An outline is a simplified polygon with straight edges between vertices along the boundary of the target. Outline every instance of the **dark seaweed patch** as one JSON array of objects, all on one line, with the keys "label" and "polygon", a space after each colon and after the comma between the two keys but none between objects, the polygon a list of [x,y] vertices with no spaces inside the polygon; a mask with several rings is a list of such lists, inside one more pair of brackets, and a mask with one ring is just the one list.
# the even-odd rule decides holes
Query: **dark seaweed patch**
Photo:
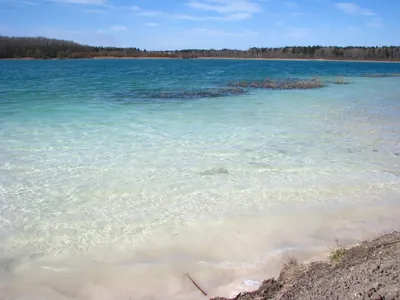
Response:
[{"label": "dark seaweed patch", "polygon": [[223,87],[225,88],[203,89],[193,89],[173,91],[159,91],[141,95],[141,97],[146,98],[151,98],[182,99],[191,99],[212,97],[220,97],[234,95],[238,95],[245,94],[247,90],[237,87]]},{"label": "dark seaweed patch", "polygon": [[302,89],[309,89],[320,88],[325,85],[317,78],[313,78],[311,79],[282,79],[278,80],[268,79],[262,80],[244,81],[230,82],[228,85],[232,87],[245,88],[271,89],[283,90]]}]

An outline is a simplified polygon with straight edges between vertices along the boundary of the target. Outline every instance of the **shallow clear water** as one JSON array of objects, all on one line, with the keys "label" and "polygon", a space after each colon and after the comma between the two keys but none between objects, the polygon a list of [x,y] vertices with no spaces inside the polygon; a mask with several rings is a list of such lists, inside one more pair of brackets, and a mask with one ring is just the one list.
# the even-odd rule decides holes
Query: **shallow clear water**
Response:
[{"label": "shallow clear water", "polygon": [[[79,61],[0,61],[0,299],[117,299],[202,298],[184,274],[188,272],[212,294],[224,295],[252,287],[241,284],[246,279],[259,280],[276,275],[286,256],[296,256],[305,259],[319,257],[332,248],[337,237],[344,245],[400,226],[400,77],[366,78],[365,73],[400,73],[400,64],[382,63],[198,60],[84,60]],[[317,75],[327,86],[311,90],[248,90],[245,94],[220,97],[201,97],[204,90],[224,88],[230,81],[272,78],[308,78]],[[195,97],[163,98],[164,92],[170,94],[189,89]],[[337,76],[346,76],[349,85],[337,85],[330,83]]]}]

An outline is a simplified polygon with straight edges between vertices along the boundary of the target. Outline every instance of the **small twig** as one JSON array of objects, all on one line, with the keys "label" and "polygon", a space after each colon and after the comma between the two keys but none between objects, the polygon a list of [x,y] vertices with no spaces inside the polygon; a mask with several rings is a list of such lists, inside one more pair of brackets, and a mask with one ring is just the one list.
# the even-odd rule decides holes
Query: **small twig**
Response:
[{"label": "small twig", "polygon": [[191,281],[197,288],[198,289],[199,289],[204,296],[208,296],[206,292],[201,288],[199,286],[191,277],[187,272],[186,274],[187,276]]},{"label": "small twig", "polygon": [[391,245],[395,244],[400,243],[400,241],[393,241],[395,242],[390,242],[382,244],[380,247],[388,246]]}]

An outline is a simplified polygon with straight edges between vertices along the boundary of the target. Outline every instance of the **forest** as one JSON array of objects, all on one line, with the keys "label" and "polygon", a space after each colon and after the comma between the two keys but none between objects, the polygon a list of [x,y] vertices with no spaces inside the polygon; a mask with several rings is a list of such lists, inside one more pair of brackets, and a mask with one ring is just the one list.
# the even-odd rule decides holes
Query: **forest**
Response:
[{"label": "forest", "polygon": [[41,37],[14,37],[0,36],[0,59],[19,59],[23,58],[40,59],[72,59],[106,57],[119,58],[149,58],[153,57],[190,59],[201,58],[241,58],[264,59],[321,59],[344,60],[363,60],[386,61],[400,61],[400,46],[368,47],[362,47],[352,46],[346,47],[324,46],[291,46],[276,48],[251,48],[247,50],[223,49],[219,50],[213,49],[204,50],[200,49],[173,50],[159,51],[147,51],[144,49],[134,48],[104,47],[84,45],[71,41],[52,39]]}]

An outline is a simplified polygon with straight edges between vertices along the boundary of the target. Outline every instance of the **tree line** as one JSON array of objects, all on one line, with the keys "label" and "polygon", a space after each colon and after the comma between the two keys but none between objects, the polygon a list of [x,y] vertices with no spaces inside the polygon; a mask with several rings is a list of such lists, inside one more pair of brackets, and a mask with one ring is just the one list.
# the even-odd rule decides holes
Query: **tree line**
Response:
[{"label": "tree line", "polygon": [[198,58],[244,58],[267,59],[324,59],[347,60],[367,60],[390,61],[400,61],[400,46],[371,47],[345,47],[323,46],[310,46],[306,47],[294,46],[275,48],[251,48],[247,50],[224,49],[219,50],[211,49],[207,50],[201,49],[195,49],[164,51],[148,51],[137,48],[103,47],[89,46],[70,41],[40,37],[14,37],[0,36],[0,59],[15,59],[22,58],[45,59],[70,59],[104,57],[129,58],[142,57],[156,57],[189,59]]}]

